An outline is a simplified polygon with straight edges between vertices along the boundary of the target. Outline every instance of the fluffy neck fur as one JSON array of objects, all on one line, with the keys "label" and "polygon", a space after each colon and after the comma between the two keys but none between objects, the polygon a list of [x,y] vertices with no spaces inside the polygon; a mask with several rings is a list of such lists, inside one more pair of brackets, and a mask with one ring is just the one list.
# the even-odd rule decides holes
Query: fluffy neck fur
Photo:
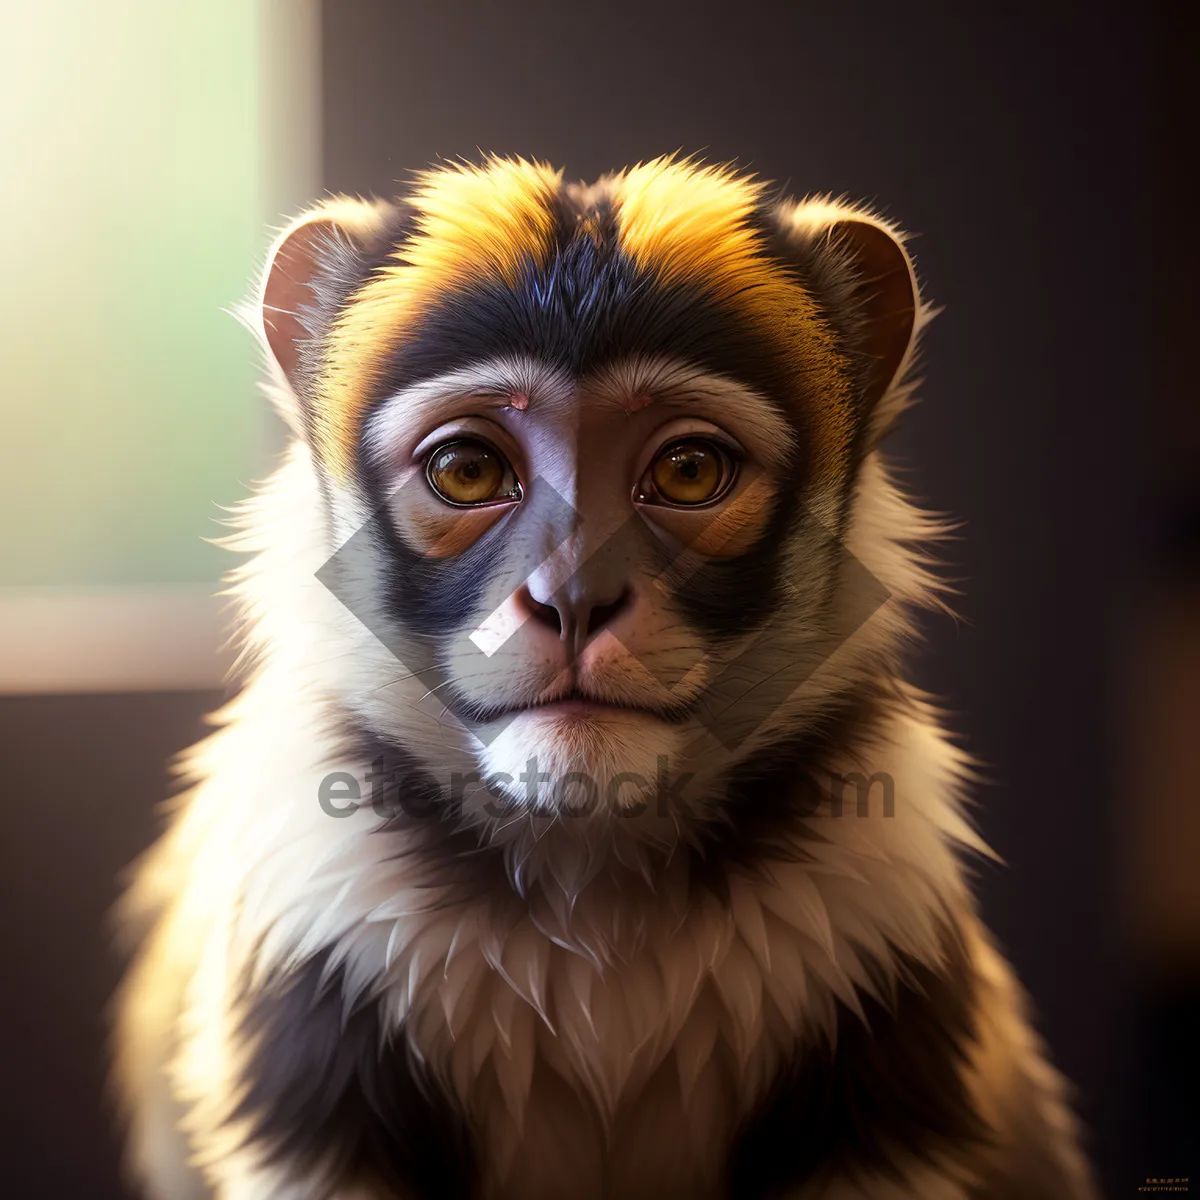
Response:
[{"label": "fluffy neck fur", "polygon": [[[211,930],[214,912],[250,977],[260,982],[319,956],[341,982],[346,1011],[371,998],[483,1130],[493,1195],[511,1178],[522,1180],[523,1195],[552,1194],[589,1165],[645,1183],[648,1171],[701,1183],[717,1178],[723,1139],[799,1041],[833,1036],[837,1003],[859,1012],[862,995],[886,998],[908,961],[941,966],[949,914],[972,911],[956,856],[963,847],[984,849],[960,812],[958,793],[965,760],[944,738],[929,705],[907,687],[891,685],[844,745],[831,737],[819,760],[829,774],[886,772],[896,783],[892,814],[874,797],[866,814],[822,805],[773,829],[769,853],[728,857],[716,828],[706,850],[683,833],[667,843],[617,834],[598,849],[586,828],[532,828],[491,857],[428,853],[432,827],[383,821],[367,807],[335,821],[317,804],[320,780],[333,770],[363,776],[370,764],[346,729],[364,716],[348,699],[373,685],[357,677],[351,618],[314,578],[328,551],[307,454],[299,448],[245,514],[236,547],[255,554],[232,588],[252,629],[241,664],[252,679],[187,765],[198,786],[155,871],[142,877],[140,900],[156,908],[174,886],[171,846],[190,861],[191,888],[175,904],[176,929]],[[851,531],[851,551],[892,596],[814,682],[813,707],[861,683],[908,632],[907,610],[930,597],[930,580],[913,547],[935,531],[895,490],[874,453],[864,464]],[[198,1129],[222,1124],[204,1109],[235,1073],[235,1048],[201,1037],[187,1046],[177,1072]],[[680,1118],[691,1135],[675,1156],[663,1151],[662,1138]],[[758,796],[787,807],[782,774]],[[603,868],[553,870],[573,855]]]}]

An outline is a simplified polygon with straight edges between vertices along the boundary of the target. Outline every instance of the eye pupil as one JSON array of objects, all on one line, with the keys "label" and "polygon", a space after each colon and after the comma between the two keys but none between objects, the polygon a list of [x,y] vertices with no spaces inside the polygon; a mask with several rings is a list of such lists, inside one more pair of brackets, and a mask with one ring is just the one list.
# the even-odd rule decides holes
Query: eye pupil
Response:
[{"label": "eye pupil", "polygon": [[705,439],[687,439],[668,446],[662,450],[652,464],[641,490],[644,494],[656,496],[661,502],[678,506],[692,506],[710,503],[719,498],[728,489],[735,475],[735,464],[729,452],[719,443]]}]

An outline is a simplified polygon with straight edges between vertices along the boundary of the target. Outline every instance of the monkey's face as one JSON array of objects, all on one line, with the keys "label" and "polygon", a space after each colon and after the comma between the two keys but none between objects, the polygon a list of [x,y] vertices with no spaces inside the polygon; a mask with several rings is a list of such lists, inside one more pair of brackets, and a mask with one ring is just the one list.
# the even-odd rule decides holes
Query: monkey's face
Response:
[{"label": "monkey's face", "polygon": [[440,702],[478,738],[481,772],[504,783],[534,769],[547,775],[537,793],[537,803],[639,804],[662,771],[682,771],[689,746],[719,714],[704,709],[716,671],[771,607],[779,589],[780,547],[765,536],[785,524],[795,465],[795,432],[767,403],[730,380],[682,362],[625,360],[582,375],[532,358],[483,362],[422,384],[419,398],[402,392],[368,422],[372,492],[383,500],[385,552],[393,564],[384,587],[396,622],[438,647]]},{"label": "monkey's face", "polygon": [[913,325],[914,301],[907,259],[881,226],[822,207],[761,209],[759,188],[728,173],[661,161],[581,191],[541,168],[494,161],[482,170],[451,170],[427,178],[407,209],[322,209],[280,244],[264,292],[268,342],[298,395],[336,548],[327,581],[371,634],[353,638],[345,700],[379,734],[412,752],[445,790],[474,773],[485,795],[546,813],[654,817],[676,827],[682,815],[662,804],[705,807],[732,766],[817,718],[854,666],[829,667],[867,595],[861,578],[850,580],[844,546],[855,480],[872,410],[901,364]]}]

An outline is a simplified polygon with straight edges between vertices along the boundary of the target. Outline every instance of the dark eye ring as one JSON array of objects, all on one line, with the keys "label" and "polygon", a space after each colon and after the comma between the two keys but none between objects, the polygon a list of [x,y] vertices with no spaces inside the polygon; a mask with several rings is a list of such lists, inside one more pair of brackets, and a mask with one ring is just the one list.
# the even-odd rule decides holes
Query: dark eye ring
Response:
[{"label": "dark eye ring", "polygon": [[472,437],[459,437],[440,444],[429,452],[425,466],[426,479],[433,493],[445,503],[454,507],[470,508],[517,501],[523,497],[521,486],[509,461],[499,450],[481,439]]}]

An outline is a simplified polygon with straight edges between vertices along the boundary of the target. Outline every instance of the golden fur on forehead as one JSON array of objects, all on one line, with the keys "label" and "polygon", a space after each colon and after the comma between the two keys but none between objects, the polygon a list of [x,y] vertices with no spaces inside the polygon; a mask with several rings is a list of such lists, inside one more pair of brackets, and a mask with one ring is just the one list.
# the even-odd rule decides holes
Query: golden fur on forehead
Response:
[{"label": "golden fur on forehead", "polygon": [[730,307],[771,338],[799,377],[804,377],[813,393],[822,396],[824,419],[816,432],[822,443],[816,449],[826,465],[836,463],[851,437],[853,420],[845,362],[811,295],[766,252],[750,218],[764,203],[764,185],[729,168],[667,158],[632,168],[612,181],[622,247],[638,265],[663,284],[686,280],[700,283],[715,300]]},{"label": "golden fur on forehead", "polygon": [[525,261],[540,262],[547,254],[554,219],[551,204],[561,185],[561,173],[523,160],[490,159],[481,167],[457,165],[424,173],[407,201],[417,214],[415,231],[373,275],[333,326],[315,409],[315,435],[318,451],[338,476],[347,475],[357,433],[377,373],[411,321],[436,294],[474,278],[494,276],[513,281]]},{"label": "golden fur on forehead", "polygon": [[[414,231],[369,278],[331,326],[314,407],[314,429],[317,452],[338,478],[346,478],[371,393],[388,358],[402,343],[406,330],[433,299],[451,289],[497,278],[514,284],[525,265],[544,266],[553,251],[557,200],[563,192],[562,172],[520,159],[488,158],[480,167],[458,164],[423,173],[407,202],[416,214]],[[852,418],[845,362],[810,293],[766,253],[751,219],[764,202],[763,184],[730,168],[665,156],[609,177],[591,189],[575,189],[576,198],[611,201],[620,246],[638,268],[663,285],[689,280],[768,335],[824,404],[818,451],[827,463],[836,462],[851,436]]]}]

